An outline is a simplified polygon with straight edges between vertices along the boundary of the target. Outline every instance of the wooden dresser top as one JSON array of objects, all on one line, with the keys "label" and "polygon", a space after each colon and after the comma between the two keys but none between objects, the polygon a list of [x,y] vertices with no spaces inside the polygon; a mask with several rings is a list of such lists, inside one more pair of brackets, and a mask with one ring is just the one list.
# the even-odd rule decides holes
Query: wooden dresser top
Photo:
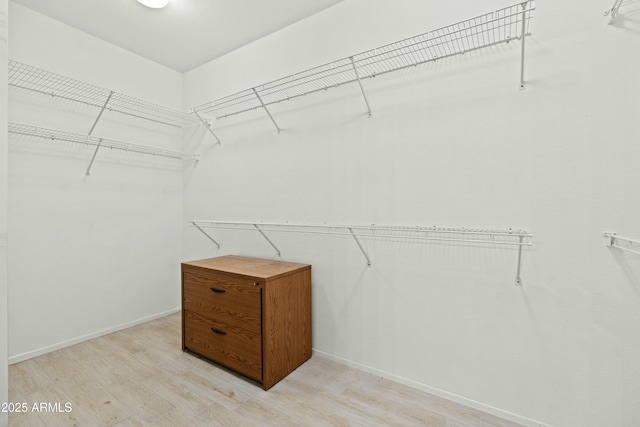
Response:
[{"label": "wooden dresser top", "polygon": [[310,269],[311,265],[264,259],[230,255],[219,257],[199,260],[181,263],[184,266],[189,266],[215,270],[228,273],[265,279],[272,279],[277,277],[294,271],[301,270]]}]

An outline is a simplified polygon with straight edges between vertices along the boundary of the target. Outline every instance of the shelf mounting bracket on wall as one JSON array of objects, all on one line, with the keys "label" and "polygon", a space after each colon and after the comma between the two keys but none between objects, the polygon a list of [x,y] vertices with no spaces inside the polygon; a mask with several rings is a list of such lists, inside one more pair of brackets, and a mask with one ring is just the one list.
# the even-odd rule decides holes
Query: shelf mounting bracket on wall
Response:
[{"label": "shelf mounting bracket on wall", "polygon": [[610,18],[608,24],[611,25],[615,22],[615,19],[618,13],[618,11],[620,7],[624,0],[615,0],[614,4],[613,5],[609,10],[605,11],[604,16],[609,16]]},{"label": "shelf mounting bracket on wall", "polygon": [[[110,92],[101,109],[99,113],[89,131],[88,136],[91,136],[95,128],[106,108],[114,93],[115,92],[111,91]],[[90,171],[95,160],[98,151],[102,143],[102,139],[100,139],[94,151],[93,155],[86,171],[86,176],[90,176]]]},{"label": "shelf mounting bracket on wall", "polygon": [[520,274],[521,270],[522,250],[524,236],[519,236],[518,254],[517,261],[517,268],[515,284],[517,286],[522,286],[522,282]]},{"label": "shelf mounting bracket on wall", "polygon": [[640,255],[640,251],[638,251],[628,248],[630,247],[620,245],[618,242],[619,241],[627,243],[629,246],[634,245],[640,245],[640,240],[636,239],[619,236],[615,233],[611,232],[606,232],[602,235],[609,240],[607,246],[619,249],[628,252]]},{"label": "shelf mounting bracket on wall", "polygon": [[524,73],[525,51],[526,28],[527,12],[527,2],[523,2],[521,6],[522,6],[522,14],[521,33],[520,37],[521,41],[521,60],[520,83],[520,90],[524,90],[526,88],[526,84],[524,78]]},{"label": "shelf mounting bracket on wall", "polygon": [[369,257],[358,239],[356,234],[354,233],[352,228],[351,227],[347,227],[347,228],[354,239],[359,248],[363,254],[367,261],[367,266],[370,267],[371,265],[371,261]]},{"label": "shelf mounting bracket on wall", "polygon": [[257,224],[253,224],[253,225],[256,229],[267,241],[272,247],[276,250],[278,257],[281,257],[281,253],[280,251],[275,245],[258,226]]},{"label": "shelf mounting bracket on wall", "polygon": [[101,137],[98,141],[98,142],[94,151],[86,172],[86,176],[90,176],[90,171],[94,162],[99,149],[101,147],[103,140]]},{"label": "shelf mounting bracket on wall", "polygon": [[192,220],[191,223],[194,226],[201,232],[218,247],[219,250],[220,248],[220,244],[207,233],[199,226],[194,222]]},{"label": "shelf mounting bracket on wall", "polygon": [[276,127],[278,134],[282,131],[281,130],[275,121],[267,107],[258,93],[255,88],[252,88],[253,91],[256,97],[274,125]]},{"label": "shelf mounting bracket on wall", "polygon": [[202,123],[205,127],[213,136],[216,140],[219,145],[221,145],[221,141],[213,131],[211,128],[211,125],[205,120],[195,111],[193,111],[193,113]]},{"label": "shelf mounting bracket on wall", "polygon": [[368,112],[368,117],[371,118],[372,116],[372,112],[365,92],[362,83],[357,67],[354,61],[353,56],[349,57],[349,59],[351,62],[357,80],[367,108]]}]

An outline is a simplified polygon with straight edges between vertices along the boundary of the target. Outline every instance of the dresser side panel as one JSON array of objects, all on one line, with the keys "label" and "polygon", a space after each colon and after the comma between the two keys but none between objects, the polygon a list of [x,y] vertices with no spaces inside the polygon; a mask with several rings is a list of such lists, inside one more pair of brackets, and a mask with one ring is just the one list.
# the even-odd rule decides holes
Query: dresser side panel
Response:
[{"label": "dresser side panel", "polygon": [[310,268],[266,283],[263,294],[263,388],[268,389],[311,357],[312,348],[311,323],[311,272]]}]

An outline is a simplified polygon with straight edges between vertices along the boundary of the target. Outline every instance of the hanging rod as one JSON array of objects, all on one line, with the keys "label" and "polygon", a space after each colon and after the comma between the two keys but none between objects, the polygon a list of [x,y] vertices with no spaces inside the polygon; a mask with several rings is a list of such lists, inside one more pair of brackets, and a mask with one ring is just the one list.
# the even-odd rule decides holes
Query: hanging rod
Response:
[{"label": "hanging rod", "polygon": [[262,235],[274,248],[280,257],[281,252],[265,234],[265,232],[285,232],[330,235],[341,235],[353,237],[370,267],[372,261],[358,239],[360,237],[379,239],[401,239],[435,241],[496,245],[518,246],[516,285],[523,284],[520,277],[521,257],[522,246],[532,246],[532,234],[519,230],[492,230],[484,229],[452,228],[413,226],[382,226],[373,224],[368,226],[358,225],[296,224],[280,223],[244,222],[201,220],[190,220],[189,223],[194,226],[211,239],[211,236],[203,231],[201,227],[210,227],[222,229],[243,230],[258,230]]},{"label": "hanging rod", "polygon": [[[521,3],[396,42],[313,68],[193,107],[191,111],[212,115],[219,119],[236,115],[332,88],[368,79],[450,57],[520,39],[524,44],[524,37],[530,35],[529,26],[535,7],[535,0],[528,0]],[[257,99],[254,89],[257,93],[261,102]]]},{"label": "hanging rod", "polygon": [[610,25],[614,23],[619,9],[624,0],[615,0],[615,1],[612,7],[606,11],[605,10],[604,16],[609,16],[610,18],[608,23],[610,24]]},{"label": "hanging rod", "polygon": [[8,125],[8,133],[40,138],[53,141],[62,141],[86,145],[89,146],[115,149],[130,152],[183,160],[199,160],[197,155],[141,145],[100,138],[88,135],[83,135],[56,130],[9,122]]},{"label": "hanging rod", "polygon": [[626,246],[619,245],[617,241],[621,241],[626,243],[630,246],[634,245],[640,245],[640,240],[636,239],[619,236],[616,233],[606,232],[602,235],[608,239],[608,246],[619,249],[625,251],[640,255],[640,250],[636,251]]},{"label": "hanging rod", "polygon": [[199,124],[198,118],[190,114],[116,92],[45,70],[15,61],[9,59],[8,66],[8,85],[53,97],[76,102],[98,108],[102,107],[112,93],[106,110],[119,113],[154,122],[179,128]]}]

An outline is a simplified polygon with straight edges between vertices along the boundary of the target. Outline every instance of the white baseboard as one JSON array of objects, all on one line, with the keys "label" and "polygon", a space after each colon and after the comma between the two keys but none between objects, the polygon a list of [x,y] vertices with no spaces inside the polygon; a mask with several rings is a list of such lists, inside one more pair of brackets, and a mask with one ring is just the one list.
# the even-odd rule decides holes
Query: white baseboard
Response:
[{"label": "white baseboard", "polygon": [[75,338],[27,352],[18,355],[10,356],[8,360],[9,365],[17,363],[57,350],[67,347],[95,338],[110,334],[134,326],[169,315],[180,311],[182,308],[176,308],[168,311],[156,314],[112,327],[81,336]]},{"label": "white baseboard", "polygon": [[313,349],[313,355],[327,358],[334,361],[381,377],[413,388],[466,406],[522,425],[528,427],[554,427],[549,424],[535,420],[507,411],[452,393],[424,384],[381,370],[372,367],[348,360],[338,356],[318,350]]}]

